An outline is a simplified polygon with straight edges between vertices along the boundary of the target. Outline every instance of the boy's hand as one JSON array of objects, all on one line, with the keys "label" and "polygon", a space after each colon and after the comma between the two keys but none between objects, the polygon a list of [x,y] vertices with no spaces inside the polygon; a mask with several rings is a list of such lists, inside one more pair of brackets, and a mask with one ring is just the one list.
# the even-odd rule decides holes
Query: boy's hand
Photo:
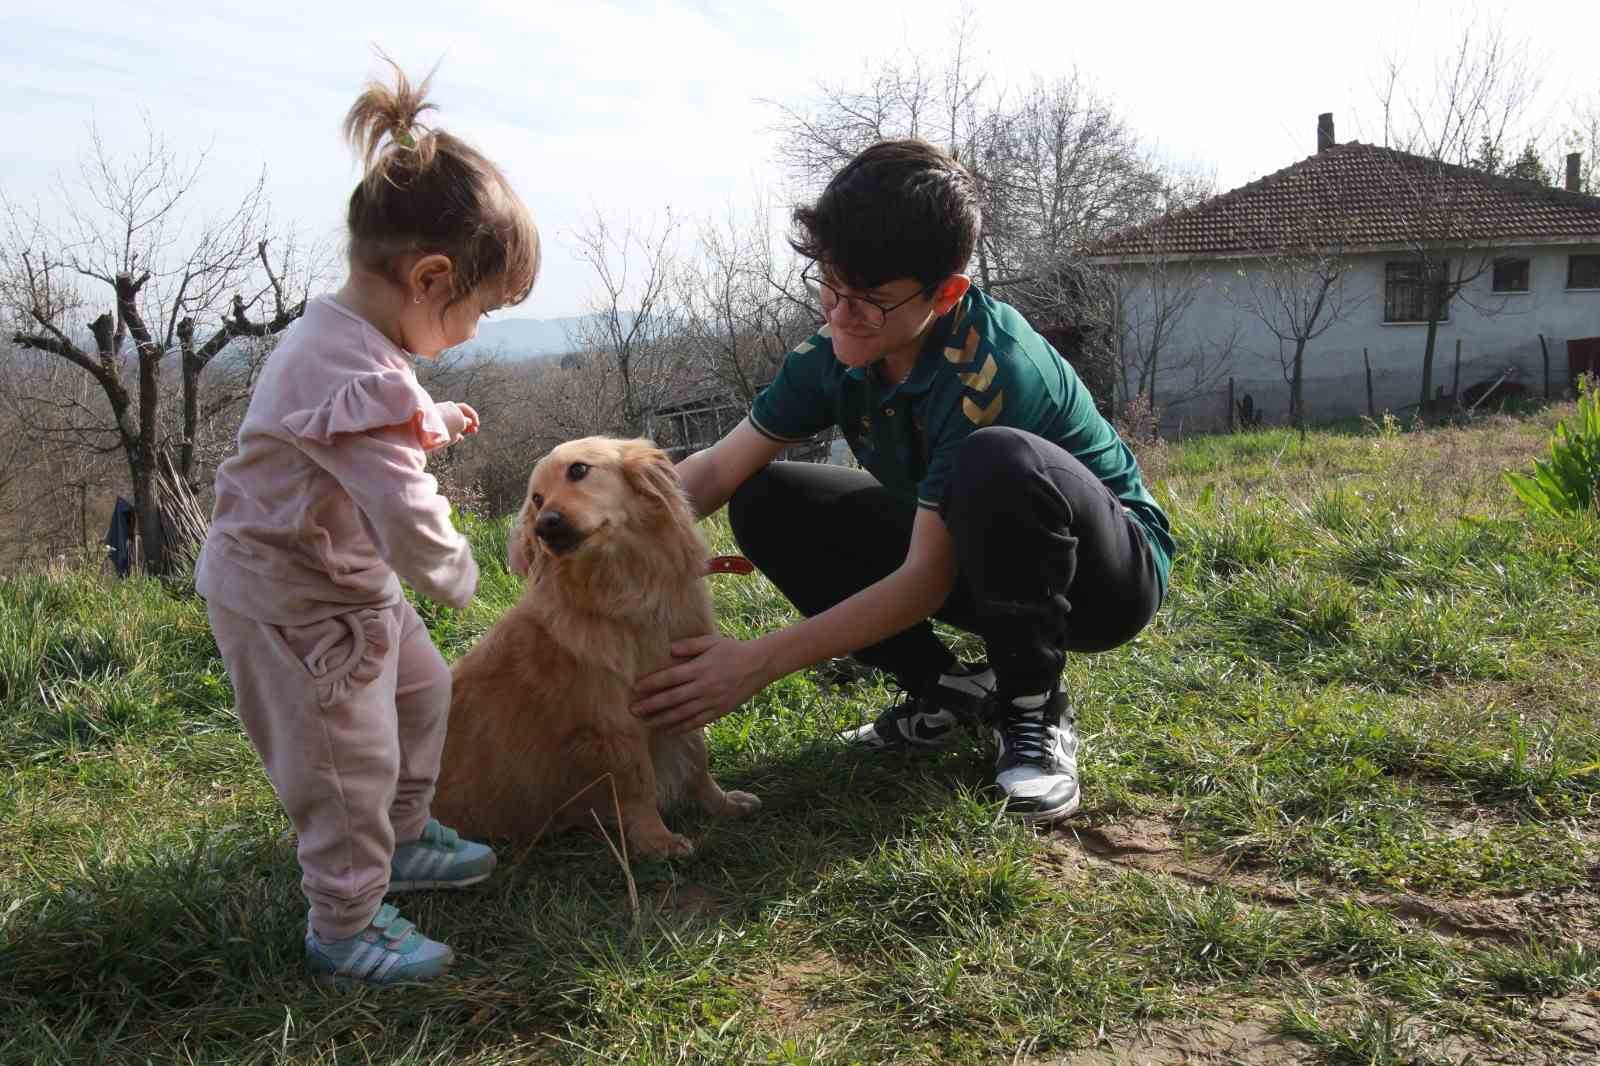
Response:
[{"label": "boy's hand", "polygon": [[714,634],[678,640],[671,645],[672,656],[680,662],[639,679],[634,688],[633,714],[647,720],[653,728],[670,733],[681,733],[709,724],[733,710],[767,684],[762,657],[753,644]]}]

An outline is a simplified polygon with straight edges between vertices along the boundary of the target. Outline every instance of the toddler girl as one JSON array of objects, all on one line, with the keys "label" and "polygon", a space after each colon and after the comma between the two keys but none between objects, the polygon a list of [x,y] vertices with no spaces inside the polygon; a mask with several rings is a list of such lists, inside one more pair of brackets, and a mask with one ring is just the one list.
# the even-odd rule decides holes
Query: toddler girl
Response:
[{"label": "toddler girl", "polygon": [[403,597],[397,574],[421,594],[457,608],[475,593],[478,568],[425,467],[425,454],[477,431],[479,418],[468,405],[431,400],[410,365],[472,338],[483,313],[525,299],[539,270],[540,237],[525,207],[493,163],[451,134],[418,125],[428,81],[414,87],[397,67],[393,87],[371,82],[345,118],[344,133],[366,164],[348,205],[349,278],[337,294],[313,300],[267,361],[239,433],[238,450],[217,472],[214,515],[195,578],[233,684],[237,712],[298,835],[298,856],[310,909],[305,951],[312,972],[378,984],[433,978],[452,961],[451,949],[424,936],[382,901],[389,891],[467,886],[487,878],[496,861],[490,848],[464,840],[429,817],[450,700],[450,674],[421,621]]}]

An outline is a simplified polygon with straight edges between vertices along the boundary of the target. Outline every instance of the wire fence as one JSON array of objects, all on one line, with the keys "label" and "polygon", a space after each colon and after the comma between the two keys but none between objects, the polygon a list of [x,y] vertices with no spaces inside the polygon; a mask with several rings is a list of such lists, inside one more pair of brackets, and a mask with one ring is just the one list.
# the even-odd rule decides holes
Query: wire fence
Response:
[{"label": "wire fence", "polygon": [[[1379,365],[1372,356],[1320,352],[1307,357],[1303,390],[1307,422],[1314,424],[1361,417],[1379,418],[1385,411],[1402,416],[1424,407],[1426,413],[1445,413],[1458,407],[1495,406],[1503,399],[1520,396],[1536,400],[1564,397],[1572,387],[1565,345],[1550,341],[1545,350],[1536,339],[1532,344],[1490,353],[1462,352],[1458,360],[1454,344],[1440,343],[1432,370],[1432,396],[1426,406],[1421,403],[1421,354],[1407,365]],[[1291,387],[1276,366],[1223,378],[1198,391],[1173,389],[1170,397],[1156,396],[1163,437],[1235,429],[1253,418],[1265,426],[1290,423]],[[1323,372],[1329,365],[1348,367],[1353,361],[1356,369],[1332,373]]]}]

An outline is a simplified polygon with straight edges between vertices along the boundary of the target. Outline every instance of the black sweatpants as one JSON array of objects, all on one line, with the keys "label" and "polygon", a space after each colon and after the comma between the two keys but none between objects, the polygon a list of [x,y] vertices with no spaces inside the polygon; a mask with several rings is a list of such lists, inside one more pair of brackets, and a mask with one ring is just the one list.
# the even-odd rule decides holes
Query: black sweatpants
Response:
[{"label": "black sweatpants", "polygon": [[[971,434],[956,457],[943,515],[959,562],[956,585],[934,618],[983,637],[1003,697],[1052,689],[1064,665],[1065,653],[1105,651],[1131,639],[1151,620],[1162,598],[1158,575],[1145,534],[1102,482],[1067,451],[1035,435],[1006,427],[986,427]],[[906,558],[916,507],[892,496],[864,470],[779,461],[750,478],[729,501],[730,523],[741,550],[806,616],[816,615],[895,571]],[[911,692],[955,662],[927,620],[854,654],[857,659],[893,674]]]}]

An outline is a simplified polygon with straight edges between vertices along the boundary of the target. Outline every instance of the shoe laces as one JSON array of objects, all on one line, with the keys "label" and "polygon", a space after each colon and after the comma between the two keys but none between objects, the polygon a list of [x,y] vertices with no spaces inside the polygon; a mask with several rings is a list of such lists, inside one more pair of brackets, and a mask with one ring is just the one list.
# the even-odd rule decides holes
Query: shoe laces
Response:
[{"label": "shoe laces", "polygon": [[1012,758],[1041,765],[1046,762],[1054,728],[1045,721],[1045,712],[1046,707],[1026,710],[1015,710],[1002,716],[997,724],[1004,740],[1006,754]]}]

